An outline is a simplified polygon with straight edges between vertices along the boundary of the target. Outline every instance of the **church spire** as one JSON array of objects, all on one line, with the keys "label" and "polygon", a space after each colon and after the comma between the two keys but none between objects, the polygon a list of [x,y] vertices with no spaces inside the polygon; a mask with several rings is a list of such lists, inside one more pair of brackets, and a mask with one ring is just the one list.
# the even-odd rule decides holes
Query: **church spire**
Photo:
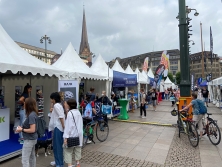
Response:
[{"label": "church spire", "polygon": [[89,45],[88,40],[87,29],[86,22],[85,13],[85,9],[83,9],[83,14],[82,29],[82,33],[80,47],[79,51],[79,55],[84,56],[86,56],[88,61],[88,65],[91,66],[92,62],[92,59]]}]

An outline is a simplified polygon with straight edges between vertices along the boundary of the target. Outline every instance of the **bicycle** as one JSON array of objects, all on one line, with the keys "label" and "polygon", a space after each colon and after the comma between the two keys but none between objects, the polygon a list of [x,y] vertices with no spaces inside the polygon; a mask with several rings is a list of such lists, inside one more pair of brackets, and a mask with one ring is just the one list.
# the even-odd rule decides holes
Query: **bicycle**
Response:
[{"label": "bicycle", "polygon": [[[213,115],[210,113],[206,113],[207,115],[207,124],[204,120],[206,119],[203,119],[203,124],[204,130],[203,135],[206,135],[206,133],[210,141],[213,145],[218,145],[220,143],[221,139],[221,133],[219,128],[217,124],[217,121],[212,119],[211,117],[210,119],[210,115]],[[215,138],[215,142],[214,140]]]},{"label": "bicycle", "polygon": [[196,127],[193,122],[193,120],[188,117],[190,116],[187,111],[184,111],[180,112],[175,110],[175,107],[171,112],[171,113],[173,116],[177,116],[178,115],[177,125],[179,132],[179,139],[181,135],[181,133],[186,133],[184,134],[188,135],[188,140],[189,138],[190,143],[193,147],[197,147],[199,143],[199,137]]},{"label": "bicycle", "polygon": [[83,147],[85,147],[85,144],[86,146],[88,140],[92,141],[95,145],[94,139],[93,141],[94,135],[94,131],[96,131],[96,135],[97,139],[101,142],[104,142],[108,137],[109,132],[109,128],[108,124],[104,121],[103,116],[99,116],[99,118],[97,120],[93,121],[93,120],[85,125],[83,128]]}]

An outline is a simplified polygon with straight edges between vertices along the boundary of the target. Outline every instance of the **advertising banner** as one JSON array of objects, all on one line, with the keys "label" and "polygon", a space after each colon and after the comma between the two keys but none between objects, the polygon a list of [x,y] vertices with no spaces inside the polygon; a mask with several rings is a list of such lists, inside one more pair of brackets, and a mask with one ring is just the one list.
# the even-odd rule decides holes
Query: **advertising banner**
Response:
[{"label": "advertising banner", "polygon": [[0,142],[6,140],[10,139],[9,138],[9,136],[10,128],[9,130],[10,124],[10,112],[9,108],[4,108],[6,109],[0,109],[0,131],[1,133],[0,138]]},{"label": "advertising banner", "polygon": [[113,87],[123,87],[136,86],[137,84],[137,75],[135,74],[127,74],[115,71],[113,71]]},{"label": "advertising banner", "polygon": [[149,58],[147,56],[144,61],[143,68],[144,71],[147,72],[148,66],[148,62]]},{"label": "advertising banner", "polygon": [[59,80],[58,83],[58,91],[64,92],[64,97],[66,101],[69,99],[74,99],[78,102],[79,86],[78,81],[76,80]]},{"label": "advertising banner", "polygon": [[194,91],[194,75],[192,73],[191,78],[191,90]]},{"label": "advertising banner", "polygon": [[155,87],[159,86],[159,84],[162,78],[163,73],[165,69],[165,66],[162,64],[160,64],[157,68],[154,75],[154,80],[153,87],[157,88]]}]

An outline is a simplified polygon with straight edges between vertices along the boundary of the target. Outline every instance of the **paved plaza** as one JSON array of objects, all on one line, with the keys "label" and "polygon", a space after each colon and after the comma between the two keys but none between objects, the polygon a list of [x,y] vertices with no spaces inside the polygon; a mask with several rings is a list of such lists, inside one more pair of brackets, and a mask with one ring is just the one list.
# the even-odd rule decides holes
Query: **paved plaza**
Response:
[{"label": "paved plaza", "polygon": [[[101,143],[95,138],[96,144],[88,144],[83,150],[81,164],[82,167],[115,167],[113,166],[122,167],[183,167],[187,166],[196,167],[221,167],[222,161],[222,142],[217,146],[212,145],[206,135],[201,140],[197,148],[193,148],[190,144],[187,136],[183,134],[180,139],[178,136],[178,129],[171,125],[176,123],[176,117],[171,116],[170,112],[173,108],[168,101],[162,101],[157,107],[157,112],[153,111],[151,106],[147,111],[147,118],[145,119],[139,118],[139,110],[136,110],[135,113],[129,113],[130,117],[129,122],[109,121],[110,132],[107,140]],[[54,160],[52,155],[45,157],[42,148],[40,155],[37,159],[37,167],[50,167],[49,163]],[[211,116],[218,121],[220,128],[222,128],[222,113],[219,109],[212,105],[207,110],[215,115]],[[0,166],[6,167],[21,166],[21,159],[17,157],[0,164]],[[131,122],[143,122],[141,123],[129,123]],[[144,123],[148,121],[148,125]],[[166,127],[162,125],[167,124]]]}]

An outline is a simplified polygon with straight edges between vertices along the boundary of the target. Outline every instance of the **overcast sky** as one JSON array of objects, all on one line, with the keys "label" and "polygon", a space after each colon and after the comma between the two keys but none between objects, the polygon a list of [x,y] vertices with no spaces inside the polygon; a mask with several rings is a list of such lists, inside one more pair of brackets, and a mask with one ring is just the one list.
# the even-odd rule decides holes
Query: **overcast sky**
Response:
[{"label": "overcast sky", "polygon": [[[97,55],[100,53],[107,62],[117,56],[122,58],[153,51],[159,51],[173,49],[179,49],[179,34],[178,21],[176,17],[178,13],[178,0],[84,0],[85,7],[88,36],[91,51]],[[32,45],[44,48],[44,44],[40,44],[39,40],[41,36],[46,35],[51,36],[52,44],[48,45],[48,49],[60,53],[61,48],[65,50],[70,41],[78,52],[81,36],[83,7],[83,0],[0,0],[0,23],[13,40]],[[200,14],[198,17],[193,16],[194,11],[189,15],[193,20],[191,21],[193,33],[191,38],[196,44],[191,46],[191,53],[201,52],[200,31],[200,21],[203,25],[203,38],[206,50],[210,50],[210,25],[212,28],[214,43],[214,52],[222,57],[222,5],[221,0],[187,0],[186,3],[189,7],[197,9]]]}]

